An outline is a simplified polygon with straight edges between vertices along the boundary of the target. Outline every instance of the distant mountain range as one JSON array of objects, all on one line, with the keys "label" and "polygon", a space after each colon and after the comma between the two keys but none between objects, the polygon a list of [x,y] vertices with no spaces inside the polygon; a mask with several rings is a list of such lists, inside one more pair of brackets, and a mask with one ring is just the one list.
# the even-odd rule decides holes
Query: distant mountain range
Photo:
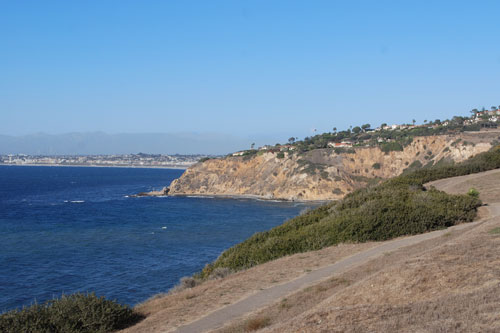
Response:
[{"label": "distant mountain range", "polygon": [[85,133],[71,133],[54,135],[42,133],[22,136],[14,136],[0,135],[0,154],[61,155],[113,154],[145,153],[156,154],[225,154],[250,147],[251,140],[222,134],[204,133],[143,133],[107,134],[103,132],[89,132]]}]

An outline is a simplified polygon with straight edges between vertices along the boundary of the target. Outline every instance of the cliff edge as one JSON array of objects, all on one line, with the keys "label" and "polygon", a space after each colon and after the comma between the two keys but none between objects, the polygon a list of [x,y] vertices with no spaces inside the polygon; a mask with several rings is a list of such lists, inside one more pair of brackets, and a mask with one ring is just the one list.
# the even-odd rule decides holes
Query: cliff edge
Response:
[{"label": "cliff edge", "polygon": [[302,153],[288,151],[284,153],[263,151],[247,156],[230,156],[218,159],[210,159],[188,168],[180,178],[173,181],[169,187],[169,195],[243,196],[267,199],[290,200],[331,200],[340,199],[346,194],[369,183],[399,175],[405,170],[445,163],[460,162],[472,156],[490,149],[494,140],[498,139],[498,132],[466,132],[461,134],[416,137],[400,151],[382,151],[380,147],[355,147],[346,151],[331,148],[317,149]]}]

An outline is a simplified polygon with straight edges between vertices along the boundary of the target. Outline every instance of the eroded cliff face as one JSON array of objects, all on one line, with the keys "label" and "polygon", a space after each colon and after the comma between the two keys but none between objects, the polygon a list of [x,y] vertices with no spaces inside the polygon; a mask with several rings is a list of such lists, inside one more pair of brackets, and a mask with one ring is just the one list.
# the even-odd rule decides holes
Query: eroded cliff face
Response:
[{"label": "eroded cliff face", "polygon": [[249,196],[271,199],[296,200],[331,200],[338,199],[357,188],[364,187],[368,182],[382,178],[388,178],[401,174],[405,169],[452,161],[460,162],[476,154],[489,150],[493,140],[497,139],[499,133],[466,133],[454,136],[443,136],[418,137],[402,151],[383,152],[377,147],[370,148],[364,147],[355,148],[355,153],[337,153],[332,149],[320,149],[301,154],[294,153],[290,154],[286,153],[284,158],[278,158],[276,153],[265,152],[249,157],[230,157],[208,160],[190,167],[181,177],[170,184],[169,195]]}]

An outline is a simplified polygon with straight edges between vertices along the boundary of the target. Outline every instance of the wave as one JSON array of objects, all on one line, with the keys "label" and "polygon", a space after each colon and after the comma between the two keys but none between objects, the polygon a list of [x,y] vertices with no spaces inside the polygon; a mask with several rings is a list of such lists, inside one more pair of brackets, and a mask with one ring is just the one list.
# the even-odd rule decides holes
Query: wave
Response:
[{"label": "wave", "polygon": [[73,203],[83,203],[86,201],[82,200],[74,200],[69,202]]}]

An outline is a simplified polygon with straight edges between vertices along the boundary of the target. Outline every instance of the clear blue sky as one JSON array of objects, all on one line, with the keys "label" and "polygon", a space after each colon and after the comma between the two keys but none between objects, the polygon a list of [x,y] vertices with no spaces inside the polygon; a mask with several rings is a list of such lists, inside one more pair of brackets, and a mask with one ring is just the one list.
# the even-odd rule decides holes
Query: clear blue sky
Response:
[{"label": "clear blue sky", "polygon": [[0,1],[0,134],[20,135],[42,131],[53,134],[77,131],[103,131],[108,133],[149,132],[214,132],[247,137],[269,135],[285,140],[290,136],[306,137],[314,127],[320,132],[365,123],[378,125],[382,122],[395,123],[447,118],[457,114],[466,115],[471,108],[500,104],[500,1],[150,1]]}]

